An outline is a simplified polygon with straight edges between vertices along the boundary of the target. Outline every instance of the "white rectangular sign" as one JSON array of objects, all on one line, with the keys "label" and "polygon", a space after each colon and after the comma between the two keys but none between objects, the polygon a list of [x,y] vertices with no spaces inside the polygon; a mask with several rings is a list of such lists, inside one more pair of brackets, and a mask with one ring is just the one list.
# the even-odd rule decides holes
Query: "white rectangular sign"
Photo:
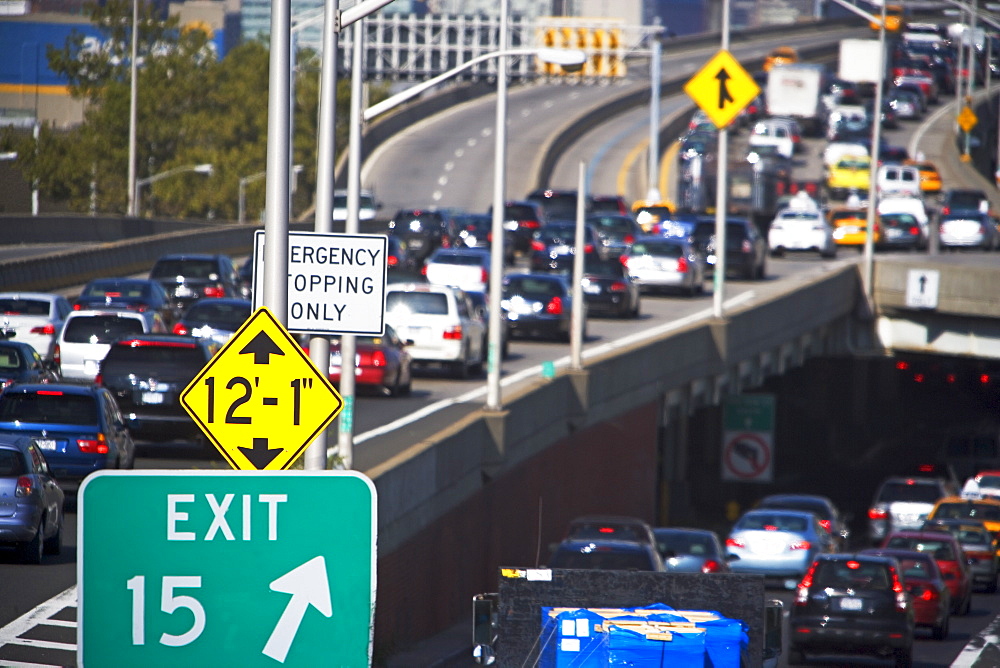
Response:
[{"label": "white rectangular sign", "polygon": [[[293,332],[326,335],[346,334],[380,336],[384,334],[384,322],[387,275],[387,239],[386,235],[301,232],[288,232],[288,311],[286,328]],[[264,231],[256,231],[255,236],[255,251],[253,281],[253,309],[263,305],[264,261]]]},{"label": "white rectangular sign", "polygon": [[940,276],[939,270],[909,269],[907,276],[907,285],[905,297],[906,306],[910,308],[927,309],[936,309],[938,304],[938,295]]},{"label": "white rectangular sign", "polygon": [[842,39],[840,43],[839,69],[838,77],[847,81],[858,83],[864,82],[873,83],[879,83],[884,69],[881,65],[882,61],[882,54],[880,45],[878,40],[853,39]]}]

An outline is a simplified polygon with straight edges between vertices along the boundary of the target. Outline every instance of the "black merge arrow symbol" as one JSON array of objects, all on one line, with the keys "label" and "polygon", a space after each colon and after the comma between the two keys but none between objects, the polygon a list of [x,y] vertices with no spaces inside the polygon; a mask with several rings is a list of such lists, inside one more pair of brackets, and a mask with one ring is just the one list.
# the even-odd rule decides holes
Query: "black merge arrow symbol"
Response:
[{"label": "black merge arrow symbol", "polygon": [[725,69],[725,68],[721,68],[715,77],[719,82],[719,90],[718,107],[720,110],[724,108],[726,102],[734,102],[734,99],[728,90],[726,83],[731,77]]},{"label": "black merge arrow symbol", "polygon": [[268,438],[253,438],[253,448],[243,447],[238,448],[250,462],[254,465],[257,470],[264,470],[283,450],[279,448],[275,449],[268,448]]},{"label": "black merge arrow symbol", "polygon": [[239,354],[254,354],[254,364],[260,364],[267,365],[269,362],[269,356],[273,354],[278,355],[285,355],[281,349],[264,331],[260,331],[253,339],[240,350]]}]

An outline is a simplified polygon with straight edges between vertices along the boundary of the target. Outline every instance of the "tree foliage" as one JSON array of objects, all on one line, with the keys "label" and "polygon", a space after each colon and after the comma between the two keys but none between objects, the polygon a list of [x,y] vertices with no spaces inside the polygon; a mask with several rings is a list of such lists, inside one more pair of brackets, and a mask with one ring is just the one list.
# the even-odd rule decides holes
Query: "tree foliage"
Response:
[{"label": "tree foliage", "polygon": [[[250,42],[232,49],[223,59],[217,59],[209,36],[199,29],[181,29],[176,18],[159,19],[151,4],[141,4],[138,35],[136,153],[137,180],[180,167],[211,162],[214,174],[182,173],[142,187],[139,212],[164,216],[237,218],[239,180],[264,172],[266,166],[269,54],[266,43]],[[48,49],[50,69],[68,79],[72,96],[85,101],[84,123],[65,133],[43,126],[37,140],[9,132],[0,137],[0,147],[18,152],[18,164],[26,179],[35,182],[44,197],[66,202],[72,210],[125,214],[127,206],[132,0],[107,0],[102,4],[89,4],[85,10],[103,35],[101,49],[88,48],[83,35],[75,32],[61,49]],[[309,206],[315,190],[318,90],[318,58],[307,52],[299,54],[295,87],[293,163],[302,165],[295,202],[298,211]],[[346,148],[349,87],[338,87],[336,146]],[[247,186],[247,211],[256,212],[264,208],[264,181],[260,179]],[[376,100],[386,95],[383,89],[372,96]]]}]

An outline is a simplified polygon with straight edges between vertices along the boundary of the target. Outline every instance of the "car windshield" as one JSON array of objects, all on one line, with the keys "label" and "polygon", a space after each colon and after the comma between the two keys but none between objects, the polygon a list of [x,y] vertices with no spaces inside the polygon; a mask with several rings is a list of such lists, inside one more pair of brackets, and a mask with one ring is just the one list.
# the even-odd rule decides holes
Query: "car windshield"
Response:
[{"label": "car windshield", "polygon": [[877,502],[919,502],[933,504],[943,496],[939,485],[902,481],[892,481],[884,484],[879,493]]},{"label": "car windshield", "polygon": [[633,244],[630,255],[634,256],[639,255],[648,255],[671,258],[680,258],[684,253],[683,246],[677,243],[671,243],[667,241],[644,241]]},{"label": "car windshield", "polygon": [[575,226],[569,225],[548,225],[537,233],[537,237],[542,243],[549,244],[570,244],[574,243],[575,237]]},{"label": "car windshield", "polygon": [[634,224],[631,219],[618,216],[601,216],[589,218],[588,222],[596,227],[602,235],[616,239],[622,239],[627,235],[632,233],[634,229]]},{"label": "car windshield", "polygon": [[805,499],[766,499],[760,503],[760,507],[764,508],[794,510],[798,510],[810,512],[822,518],[826,518],[831,514],[829,508],[822,502]]},{"label": "car windshield", "polygon": [[591,276],[599,276],[615,278],[623,278],[625,275],[625,268],[620,261],[614,260],[608,260],[592,259],[588,257],[585,260],[584,273]]},{"label": "car windshield", "polygon": [[890,591],[893,584],[888,565],[884,563],[860,560],[841,560],[821,560],[817,562],[815,571],[813,575],[813,587],[817,589],[831,588],[838,589],[846,588],[881,591]]},{"label": "car windshield", "polygon": [[989,538],[986,532],[982,530],[972,529],[960,529],[954,534],[959,543],[963,545],[987,546],[989,543]]},{"label": "car windshield", "polygon": [[0,449],[0,477],[19,477],[27,472],[23,456],[17,451],[5,449]]},{"label": "car windshield", "polygon": [[130,369],[139,366],[168,366],[180,368],[191,367],[202,368],[207,360],[197,347],[193,346],[189,347],[144,345],[140,346],[118,345],[112,347],[102,363],[102,371],[106,371],[115,366],[126,367]]},{"label": "car windshield", "polygon": [[578,540],[623,540],[637,542],[648,542],[648,534],[644,528],[634,525],[612,522],[596,522],[573,522],[569,528],[567,538]]},{"label": "car windshield", "polygon": [[22,392],[7,392],[0,396],[0,422],[10,422],[17,421],[29,423],[64,424],[98,426],[98,412],[95,399],[88,395],[68,394],[51,390],[49,393]]},{"label": "car windshield", "polygon": [[836,166],[837,169],[867,169],[869,165],[867,161],[856,159],[845,159],[838,162]]},{"label": "car windshield", "polygon": [[504,213],[505,220],[533,220],[537,217],[534,210],[531,206],[523,205],[513,205],[509,204],[505,206]]},{"label": "car windshield", "polygon": [[931,554],[935,560],[955,560],[956,556],[953,544],[947,540],[939,540],[928,537],[900,536],[891,536],[885,546],[890,548],[914,550]]},{"label": "car windshield", "polygon": [[883,226],[888,228],[907,227],[911,227],[917,225],[918,223],[914,216],[910,214],[900,213],[896,213],[892,214],[884,214],[878,217]]},{"label": "car windshield", "polygon": [[978,483],[980,487],[996,488],[1000,488],[1000,476],[990,475],[983,475],[978,478]]},{"label": "car windshield", "polygon": [[149,284],[135,281],[129,282],[101,282],[87,286],[81,296],[90,297],[103,297],[138,298],[148,296],[150,289]]},{"label": "car windshield", "polygon": [[955,503],[943,503],[938,506],[933,515],[934,519],[972,519],[984,521],[1000,521],[1000,507],[985,503],[967,502],[957,502]]},{"label": "car windshield", "polygon": [[218,280],[218,268],[215,261],[207,259],[168,259],[157,261],[151,273],[152,278],[165,278],[180,277],[201,279]]},{"label": "car windshield", "polygon": [[682,531],[662,532],[657,531],[655,535],[657,543],[657,548],[660,553],[665,555],[669,553],[676,555],[715,556],[712,538],[708,535],[703,533]]},{"label": "car windshield", "polygon": [[38,300],[18,298],[0,298],[0,312],[4,315],[14,315],[49,316],[50,312],[50,302],[42,300]]},{"label": "car windshield", "polygon": [[71,318],[66,325],[63,340],[70,343],[108,344],[118,338],[129,335],[140,334],[144,332],[142,319],[127,317],[119,317],[112,315],[96,315],[94,316],[83,316]]},{"label": "car windshield", "polygon": [[220,304],[213,300],[199,301],[188,310],[183,319],[189,326],[196,327],[207,325],[217,328],[235,331],[250,317],[251,309],[249,304],[239,305],[224,303]]},{"label": "car windshield", "polygon": [[24,361],[22,356],[18,349],[13,347],[4,347],[0,349],[0,369],[9,370],[21,369],[24,365]]},{"label": "car windshield", "polygon": [[925,580],[933,578],[934,573],[933,563],[930,558],[924,559],[913,557],[903,557],[897,559],[900,566],[900,571],[904,579],[921,579]]},{"label": "car windshield", "polygon": [[430,262],[441,264],[457,265],[464,266],[482,266],[484,263],[484,256],[479,254],[451,252],[438,252],[430,260]]},{"label": "car windshield", "polygon": [[753,513],[745,516],[735,525],[734,530],[753,530],[784,531],[800,533],[805,532],[808,527],[808,522],[805,516],[771,513]]},{"label": "car windshield", "polygon": [[647,554],[636,550],[620,551],[599,546],[584,552],[576,549],[561,548],[556,552],[550,564],[550,568],[579,569],[626,570],[653,570],[654,566]]},{"label": "car windshield", "polygon": [[549,218],[574,218],[577,206],[577,195],[573,193],[560,194],[556,193],[548,197],[538,195],[528,198],[540,204]]},{"label": "car windshield", "polygon": [[554,296],[563,296],[562,284],[557,281],[539,277],[512,277],[505,280],[504,293],[519,295],[525,297],[547,299]]},{"label": "car windshield", "polygon": [[386,312],[398,315],[420,314],[431,315],[448,315],[448,302],[446,294],[434,292],[411,292],[389,291],[386,298]]}]

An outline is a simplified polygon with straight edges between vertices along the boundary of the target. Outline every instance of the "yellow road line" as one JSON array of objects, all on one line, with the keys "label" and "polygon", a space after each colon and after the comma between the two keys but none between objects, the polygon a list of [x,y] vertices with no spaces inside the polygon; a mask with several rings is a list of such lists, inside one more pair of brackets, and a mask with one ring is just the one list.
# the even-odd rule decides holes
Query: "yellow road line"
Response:
[{"label": "yellow road line", "polygon": [[[676,159],[679,152],[680,142],[675,140],[663,154],[660,164],[658,188],[663,199],[668,199],[668,187],[672,173],[672,166],[676,164]],[[616,181],[617,185],[617,194],[624,197],[626,193],[628,176],[641,153],[647,151],[649,143],[648,137],[633,147],[626,156],[619,170]]]},{"label": "yellow road line", "polygon": [[617,194],[624,197],[626,193],[626,182],[628,175],[632,168],[640,153],[646,151],[649,143],[648,138],[632,148],[626,156],[618,173],[617,180]]}]

